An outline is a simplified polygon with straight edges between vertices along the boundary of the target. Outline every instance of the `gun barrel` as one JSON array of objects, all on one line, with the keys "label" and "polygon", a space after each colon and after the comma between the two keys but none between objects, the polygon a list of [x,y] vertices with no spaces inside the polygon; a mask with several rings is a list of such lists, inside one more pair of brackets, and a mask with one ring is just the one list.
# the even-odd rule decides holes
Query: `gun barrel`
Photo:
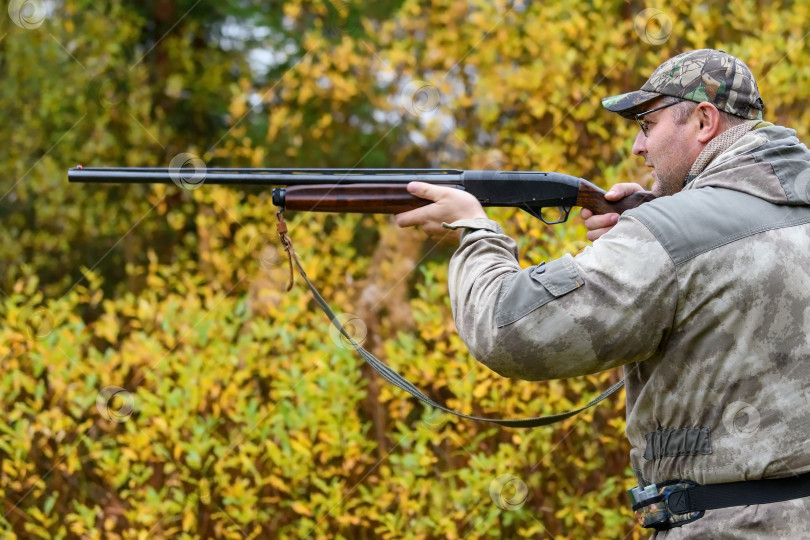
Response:
[{"label": "gun barrel", "polygon": [[350,184],[354,183],[373,184],[407,183],[411,181],[420,181],[434,183],[461,184],[464,176],[463,171],[450,169],[286,169],[194,168],[190,167],[172,168],[131,167],[123,168],[90,167],[75,167],[68,170],[69,182],[92,183],[140,184],[175,184],[182,187],[199,186],[204,184],[221,185],[252,185],[285,186],[323,184]]},{"label": "gun barrel", "polygon": [[[518,207],[549,224],[565,221],[572,206],[581,206],[599,214],[625,211],[655,197],[650,192],[638,192],[617,202],[605,201],[603,190],[584,179],[554,172],[435,169],[417,169],[209,168],[202,166],[188,166],[175,168],[129,167],[78,167],[68,170],[69,182],[129,184],[172,183],[184,189],[196,189],[204,184],[273,186],[273,201],[277,206],[308,210],[395,213],[427,204],[406,192],[404,185],[414,181],[458,186],[474,196],[484,206]],[[561,207],[561,219],[548,222],[542,215],[542,208]]]}]

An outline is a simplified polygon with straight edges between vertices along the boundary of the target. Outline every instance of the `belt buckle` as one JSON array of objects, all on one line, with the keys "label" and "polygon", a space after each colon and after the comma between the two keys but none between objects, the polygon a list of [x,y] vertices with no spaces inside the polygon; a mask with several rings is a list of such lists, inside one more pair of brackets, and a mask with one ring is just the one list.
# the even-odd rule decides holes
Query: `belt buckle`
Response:
[{"label": "belt buckle", "polygon": [[675,480],[660,484],[652,484],[643,488],[636,487],[628,491],[636,517],[642,527],[658,530],[665,530],[681,526],[701,518],[705,512],[701,511],[679,514],[672,512],[669,506],[669,499],[672,494],[681,494],[698,484],[688,480]]}]

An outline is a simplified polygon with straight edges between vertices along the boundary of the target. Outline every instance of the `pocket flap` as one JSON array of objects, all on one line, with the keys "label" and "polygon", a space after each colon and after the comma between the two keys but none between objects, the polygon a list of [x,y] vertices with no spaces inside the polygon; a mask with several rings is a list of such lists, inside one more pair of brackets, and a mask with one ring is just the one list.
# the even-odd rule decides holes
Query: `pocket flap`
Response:
[{"label": "pocket flap", "polygon": [[519,272],[503,284],[499,295],[495,318],[499,328],[516,321],[549,302],[567,293],[584,285],[584,281],[580,275],[571,256],[567,255],[548,264],[542,263],[534,268],[528,268]]},{"label": "pocket flap", "polygon": [[535,268],[531,275],[532,278],[540,282],[550,293],[556,297],[561,296],[583,285],[584,281],[578,271],[571,255],[565,255],[565,256],[550,263],[546,264],[544,263]]}]

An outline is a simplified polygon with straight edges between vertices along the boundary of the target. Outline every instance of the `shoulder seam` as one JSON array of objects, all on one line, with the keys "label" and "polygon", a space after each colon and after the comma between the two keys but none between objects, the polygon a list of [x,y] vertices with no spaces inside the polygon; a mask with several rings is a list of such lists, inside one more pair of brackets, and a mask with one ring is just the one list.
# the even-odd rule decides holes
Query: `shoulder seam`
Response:
[{"label": "shoulder seam", "polygon": [[[682,215],[668,206],[673,203],[667,201],[663,207],[656,206],[654,201],[632,210],[632,214],[627,216],[634,218],[645,226],[663,247],[677,267],[703,254],[732,243],[767,231],[797,226],[810,222],[810,215],[803,213],[790,215],[802,207],[785,205],[776,205],[749,194],[725,188],[706,187],[701,189],[725,192],[739,201],[739,197],[744,196],[775,210],[770,217],[762,219],[757,223],[747,224],[745,216],[737,216],[739,227],[735,230],[727,230],[725,234],[718,230],[716,234],[698,243],[685,241],[681,227],[692,223],[688,214]],[[683,195],[689,197],[703,197],[705,193],[695,190]],[[670,236],[664,233],[672,227],[676,227],[678,236]],[[661,220],[655,217],[659,212]],[[709,211],[717,210],[708,207]],[[684,225],[674,225],[680,223]]]},{"label": "shoulder seam", "polygon": [[702,254],[746,238],[768,231],[792,227],[808,223],[810,223],[810,217],[805,218],[795,219],[779,223],[774,223],[751,229],[741,233],[724,238],[722,241],[699,250],[690,253],[679,263],[676,266],[687,262]]}]

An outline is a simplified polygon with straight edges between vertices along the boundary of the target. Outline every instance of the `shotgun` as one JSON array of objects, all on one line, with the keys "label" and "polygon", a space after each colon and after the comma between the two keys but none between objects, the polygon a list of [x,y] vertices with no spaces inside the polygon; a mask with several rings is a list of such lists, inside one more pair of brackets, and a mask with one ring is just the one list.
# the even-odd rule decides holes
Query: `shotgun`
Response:
[{"label": "shotgun", "polygon": [[[513,207],[522,209],[547,224],[561,223],[567,220],[572,207],[584,207],[597,214],[622,213],[654,198],[652,192],[637,192],[615,203],[604,199],[605,191],[585,179],[554,172],[435,169],[305,169],[227,168],[157,168],[141,167],[127,168],[83,167],[79,166],[68,170],[69,182],[132,184],[173,183],[185,189],[196,189],[204,184],[242,186],[273,186],[272,202],[281,209],[305,211],[396,214],[432,203],[407,193],[406,186],[411,180],[453,186],[471,193],[486,207]],[[550,219],[542,213],[544,208],[560,208],[558,219]]]},{"label": "shotgun", "polygon": [[[353,337],[307,276],[293,247],[282,214],[284,209],[310,211],[370,213],[398,213],[417,208],[432,202],[409,194],[405,188],[410,181],[418,181],[453,186],[470,192],[485,206],[517,207],[549,224],[560,223],[566,220],[573,205],[587,208],[597,214],[621,213],[654,198],[651,192],[638,192],[617,202],[605,201],[603,190],[584,179],[553,172],[538,172],[432,169],[240,169],[192,167],[168,168],[103,168],[79,166],[68,170],[69,182],[132,184],[173,183],[185,189],[195,189],[205,184],[243,186],[252,185],[275,186],[272,193],[273,203],[281,209],[277,213],[279,237],[289,257],[291,275],[287,290],[293,287],[293,267],[297,268],[318,305],[341,335],[352,345],[369,365],[386,380],[428,405],[463,418],[489,422],[508,427],[533,427],[547,425],[568,418],[596,404],[623,387],[624,380],[615,384],[589,403],[572,411],[537,418],[507,419],[474,416],[455,411],[435,401],[360,345]],[[541,210],[553,207],[561,208],[560,220],[552,221],[546,220]]]}]

